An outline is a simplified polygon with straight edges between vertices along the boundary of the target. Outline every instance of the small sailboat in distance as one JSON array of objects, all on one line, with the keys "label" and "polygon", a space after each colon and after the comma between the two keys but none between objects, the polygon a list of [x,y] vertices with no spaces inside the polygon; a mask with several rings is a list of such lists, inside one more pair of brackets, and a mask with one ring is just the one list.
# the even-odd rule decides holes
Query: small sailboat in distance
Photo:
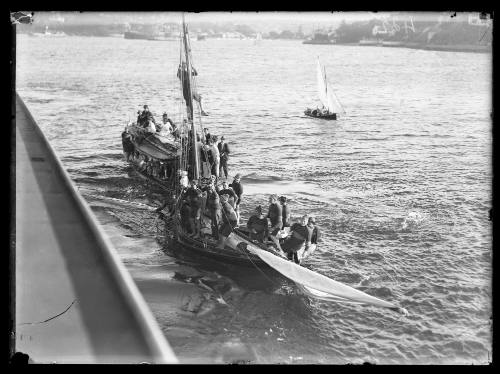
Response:
[{"label": "small sailboat in distance", "polygon": [[304,114],[311,117],[330,120],[336,120],[338,113],[346,114],[341,104],[326,77],[326,69],[322,67],[318,56],[317,65],[317,72],[318,94],[323,107],[314,109],[308,108],[305,110]]}]

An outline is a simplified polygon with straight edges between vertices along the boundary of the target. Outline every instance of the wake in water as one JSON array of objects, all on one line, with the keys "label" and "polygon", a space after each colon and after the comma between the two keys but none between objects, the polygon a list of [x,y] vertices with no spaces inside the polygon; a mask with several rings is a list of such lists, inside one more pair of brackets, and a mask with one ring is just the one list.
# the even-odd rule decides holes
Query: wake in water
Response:
[{"label": "wake in water", "polygon": [[421,212],[417,211],[410,211],[404,219],[401,228],[404,230],[415,227],[417,227],[428,218],[427,215]]}]

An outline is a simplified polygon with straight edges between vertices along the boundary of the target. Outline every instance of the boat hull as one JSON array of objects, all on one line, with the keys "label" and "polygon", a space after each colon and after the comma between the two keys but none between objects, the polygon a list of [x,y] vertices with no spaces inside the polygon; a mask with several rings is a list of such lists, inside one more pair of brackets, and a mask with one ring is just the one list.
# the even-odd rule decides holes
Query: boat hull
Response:
[{"label": "boat hull", "polygon": [[138,133],[132,124],[127,127],[128,137],[122,137],[122,145],[125,158],[134,168],[137,173],[142,177],[152,182],[166,191],[171,192],[175,191],[176,166],[178,163],[177,146],[174,141],[170,144],[162,143],[155,135]]},{"label": "boat hull", "polygon": [[[270,267],[257,256],[243,248],[247,245],[254,245],[244,233],[240,232],[234,232],[230,234],[226,241],[224,249],[217,248],[217,243],[214,239],[206,237],[203,239],[192,238],[183,230],[178,220],[174,220],[174,241],[184,249],[201,256],[222,262],[247,267],[259,266]],[[268,250],[265,245],[259,245],[260,248]],[[241,246],[240,243],[246,243]]]},{"label": "boat hull", "polygon": [[124,33],[124,38],[127,39],[141,39],[146,40],[150,38],[152,36],[147,34],[133,31],[129,31]]},{"label": "boat hull", "polygon": [[333,45],[337,43],[334,41],[325,41],[321,40],[319,41],[309,40],[305,40],[307,41],[303,41],[302,44],[323,45]]},{"label": "boat hull", "polygon": [[179,144],[172,140],[163,142],[159,139],[160,135],[156,133],[148,133],[136,125],[130,124],[132,125],[127,126],[127,131],[130,135],[130,139],[136,149],[149,157],[159,160],[165,161],[177,159],[178,157]]},{"label": "boat hull", "polygon": [[163,190],[168,193],[174,193],[176,189],[175,184],[170,180],[163,180],[153,176],[149,174],[138,166],[135,162],[129,161],[129,162],[139,176],[141,178],[148,181],[157,186]]},{"label": "boat hull", "polygon": [[337,118],[337,114],[335,113],[330,114],[326,115],[314,115],[311,113],[306,111],[303,113],[307,116],[320,119],[329,120],[336,120]]}]

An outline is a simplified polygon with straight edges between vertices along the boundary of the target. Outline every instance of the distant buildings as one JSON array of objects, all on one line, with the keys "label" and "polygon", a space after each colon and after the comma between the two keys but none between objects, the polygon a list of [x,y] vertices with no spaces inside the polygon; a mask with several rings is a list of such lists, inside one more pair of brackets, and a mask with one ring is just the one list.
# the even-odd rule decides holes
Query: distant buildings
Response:
[{"label": "distant buildings", "polygon": [[[389,13],[388,16],[348,23],[344,21],[337,25],[323,23],[311,28],[311,23],[302,25],[296,21],[293,25],[281,23],[256,23],[252,26],[227,22],[204,22],[192,23],[190,28],[192,36],[201,40],[210,38],[233,39],[276,39],[301,40],[309,44],[360,44],[367,45],[380,44],[396,46],[406,43],[414,46],[423,45],[477,45],[490,46],[492,38],[492,21],[488,14],[462,13],[457,14],[445,13]],[[63,17],[53,14],[40,18],[35,15],[33,24],[17,24],[18,33],[43,34],[48,27],[52,33],[88,36],[112,36],[123,35],[127,32],[143,34],[158,40],[177,37],[179,30],[179,22],[153,23],[135,18],[135,23],[119,22],[119,17],[112,18],[106,13],[87,17],[87,22],[78,22],[78,14],[68,14]],[[313,30],[304,33],[304,29]]]}]

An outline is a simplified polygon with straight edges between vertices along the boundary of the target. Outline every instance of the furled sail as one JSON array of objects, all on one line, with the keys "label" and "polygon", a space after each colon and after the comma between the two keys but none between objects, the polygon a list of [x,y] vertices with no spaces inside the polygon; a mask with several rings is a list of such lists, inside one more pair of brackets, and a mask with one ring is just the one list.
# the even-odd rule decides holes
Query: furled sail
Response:
[{"label": "furled sail", "polygon": [[248,245],[246,249],[259,257],[270,266],[298,284],[302,289],[312,296],[324,299],[338,301],[342,301],[359,304],[367,304],[397,310],[403,309],[392,303],[385,301],[343,284],[292,262],[279,257],[271,253],[261,249],[253,245]]}]

